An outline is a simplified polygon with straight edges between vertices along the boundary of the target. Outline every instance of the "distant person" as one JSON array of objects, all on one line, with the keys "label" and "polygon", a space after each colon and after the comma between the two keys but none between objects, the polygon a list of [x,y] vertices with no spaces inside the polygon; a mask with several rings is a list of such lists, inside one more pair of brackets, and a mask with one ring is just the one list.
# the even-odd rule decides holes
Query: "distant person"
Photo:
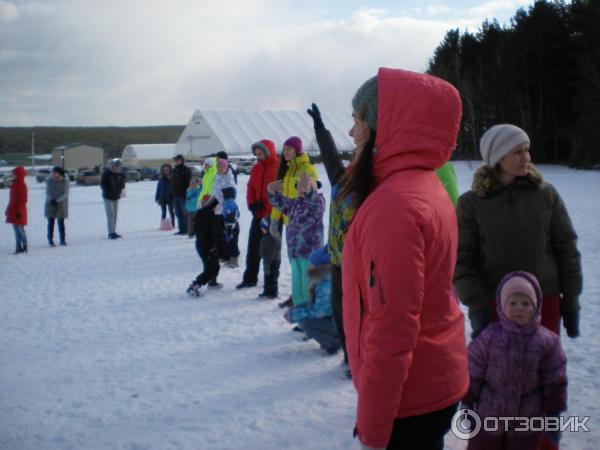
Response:
[{"label": "distant person", "polygon": [[288,256],[292,270],[292,296],[293,306],[300,306],[305,304],[309,301],[308,280],[309,257],[312,251],[323,245],[323,217],[325,209],[325,200],[323,195],[317,191],[317,184],[308,172],[303,172],[298,179],[296,187],[296,197],[292,199],[283,195],[283,183],[280,179],[268,185],[270,203],[289,219],[286,229],[286,240]]},{"label": "distant person", "polygon": [[108,239],[117,239],[122,237],[116,233],[116,228],[118,208],[118,202],[122,195],[125,187],[125,176],[121,173],[122,168],[120,159],[113,159],[108,167],[103,172],[100,185],[101,187],[107,219],[108,235]]},{"label": "distant person", "polygon": [[459,197],[457,209],[459,232],[458,258],[454,278],[454,283],[461,301],[468,307],[473,339],[497,318],[494,306],[495,288],[506,273],[517,270],[525,271],[535,275],[541,286],[543,297],[541,316],[541,324],[560,335],[561,317],[568,336],[575,339],[579,334],[579,299],[582,289],[581,255],[577,247],[577,236],[563,200],[553,185],[545,181],[531,161],[529,137],[523,129],[511,124],[499,124],[488,129],[481,138],[480,151],[485,164],[474,172],[471,190]]},{"label": "distant person", "polygon": [[227,152],[223,151],[218,151],[215,155],[217,158],[228,161],[228,169],[231,174],[235,184],[237,185],[237,172],[234,167],[229,161]]},{"label": "distant person", "polygon": [[[276,153],[275,144],[270,140],[264,139],[252,144],[251,149],[256,158],[256,162],[251,169],[246,192],[247,207],[252,214],[252,219],[249,232],[246,256],[246,266],[243,276],[242,282],[237,285],[235,289],[242,289],[256,286],[260,267],[260,244],[262,236],[260,225],[262,219],[271,215],[272,207],[268,199],[267,185],[275,180],[279,163],[279,159]],[[281,227],[277,220],[274,224],[277,233],[281,234]]]},{"label": "distant person", "polygon": [[54,225],[56,220],[58,228],[60,243],[61,246],[66,246],[65,231],[65,220],[68,216],[69,181],[62,168],[57,166],[53,168],[50,176],[46,182],[46,191],[45,214],[47,221],[47,236],[48,242],[51,247],[56,247],[53,239],[54,233]]},{"label": "distant person", "polygon": [[180,153],[173,158],[175,162],[175,166],[172,172],[171,181],[171,188],[175,212],[177,219],[177,223],[178,231],[174,234],[179,235],[187,235],[187,216],[185,206],[186,193],[191,179],[191,169],[185,165],[185,159]]},{"label": "distant person", "polygon": [[19,166],[13,169],[14,179],[10,189],[9,200],[5,213],[6,217],[6,223],[12,224],[16,241],[16,248],[14,254],[28,253],[27,238],[25,228],[27,224],[27,213],[28,191],[25,181],[26,171],[23,166]]},{"label": "distant person", "polygon": [[[472,340],[469,346],[470,389],[462,402],[462,406],[477,411],[482,421],[487,418],[510,417],[530,418],[535,417],[551,417],[556,418],[567,409],[567,361],[558,335],[540,324],[543,298],[539,284],[534,275],[526,272],[513,272],[506,275],[499,284],[496,295],[496,309],[500,321],[488,326],[477,339]],[[511,431],[523,421],[518,419],[510,424],[509,432],[502,426],[499,431],[490,432],[483,429],[468,442],[468,450],[536,450],[540,448],[557,448],[560,438],[560,432],[524,431]],[[543,438],[547,438],[552,446],[540,447]]]},{"label": "distant person", "polygon": [[[175,226],[175,221],[173,203],[174,201],[171,186],[171,180],[172,168],[170,164],[166,163],[161,166],[156,188],[155,197],[155,202],[161,206],[161,230],[163,227],[168,230]],[[170,217],[170,223],[171,227],[164,227],[163,222],[166,221],[167,209]]]}]

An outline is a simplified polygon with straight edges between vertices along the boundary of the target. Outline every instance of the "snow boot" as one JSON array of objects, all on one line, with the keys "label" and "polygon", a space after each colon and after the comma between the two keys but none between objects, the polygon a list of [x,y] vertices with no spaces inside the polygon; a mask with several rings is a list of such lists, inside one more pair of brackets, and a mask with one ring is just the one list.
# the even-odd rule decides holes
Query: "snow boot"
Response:
[{"label": "snow boot", "polygon": [[212,289],[222,289],[223,287],[223,285],[222,284],[217,282],[214,280],[207,284],[207,288]]},{"label": "snow boot", "polygon": [[284,301],[279,303],[278,306],[281,308],[288,308],[293,306],[292,297],[289,297],[288,299]]},{"label": "snow boot", "polygon": [[202,295],[200,291],[201,285],[198,284],[194,282],[192,283],[191,283],[187,290],[187,294],[193,297],[199,297]]},{"label": "snow boot", "polygon": [[52,238],[48,238],[48,243],[50,247],[54,247],[56,246]]},{"label": "snow boot", "polygon": [[226,264],[228,268],[235,268],[239,267],[238,261],[238,257],[230,257]]}]

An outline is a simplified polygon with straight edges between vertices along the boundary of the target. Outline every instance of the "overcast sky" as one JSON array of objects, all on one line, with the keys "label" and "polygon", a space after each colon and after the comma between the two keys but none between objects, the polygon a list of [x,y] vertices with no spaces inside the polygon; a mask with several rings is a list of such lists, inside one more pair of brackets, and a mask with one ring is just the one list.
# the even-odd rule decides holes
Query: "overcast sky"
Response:
[{"label": "overcast sky", "polygon": [[531,4],[525,0],[456,1],[252,0],[62,0],[34,1],[0,0],[0,126],[85,125],[139,125],[186,124],[195,109],[303,109],[315,101],[324,109],[350,109],[350,100],[359,85],[381,66],[424,71],[435,48],[450,28],[477,31],[483,20],[495,18],[508,25],[517,8]]}]

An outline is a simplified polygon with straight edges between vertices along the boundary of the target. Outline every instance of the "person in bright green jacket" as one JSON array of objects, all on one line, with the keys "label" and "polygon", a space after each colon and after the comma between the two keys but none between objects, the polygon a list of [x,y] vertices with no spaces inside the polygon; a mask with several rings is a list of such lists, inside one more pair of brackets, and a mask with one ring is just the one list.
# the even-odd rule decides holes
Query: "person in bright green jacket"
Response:
[{"label": "person in bright green jacket", "polygon": [[197,204],[197,209],[201,208],[203,203],[211,197],[215,179],[217,174],[216,161],[216,157],[210,157],[205,160],[204,165],[204,174],[201,181],[202,189],[198,197]]},{"label": "person in bright green jacket", "polygon": [[456,207],[459,195],[457,180],[456,174],[453,166],[450,162],[446,162],[443,166],[436,170],[437,175],[448,194],[454,206]]}]

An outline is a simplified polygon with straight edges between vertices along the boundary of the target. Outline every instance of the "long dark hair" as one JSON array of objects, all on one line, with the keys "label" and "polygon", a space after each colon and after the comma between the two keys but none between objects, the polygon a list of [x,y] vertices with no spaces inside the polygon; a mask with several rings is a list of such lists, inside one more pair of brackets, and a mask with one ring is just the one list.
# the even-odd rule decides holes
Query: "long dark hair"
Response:
[{"label": "long dark hair", "polygon": [[370,193],[374,180],[372,169],[376,137],[376,130],[371,130],[370,136],[364,148],[350,169],[345,173],[340,181],[340,192],[339,197],[342,202],[349,195],[351,206],[357,209],[366,199]]},{"label": "long dark hair", "polygon": [[276,180],[283,180],[284,177],[288,167],[287,166],[288,161],[285,158],[283,152],[280,155],[279,162],[280,162],[276,178]]}]

